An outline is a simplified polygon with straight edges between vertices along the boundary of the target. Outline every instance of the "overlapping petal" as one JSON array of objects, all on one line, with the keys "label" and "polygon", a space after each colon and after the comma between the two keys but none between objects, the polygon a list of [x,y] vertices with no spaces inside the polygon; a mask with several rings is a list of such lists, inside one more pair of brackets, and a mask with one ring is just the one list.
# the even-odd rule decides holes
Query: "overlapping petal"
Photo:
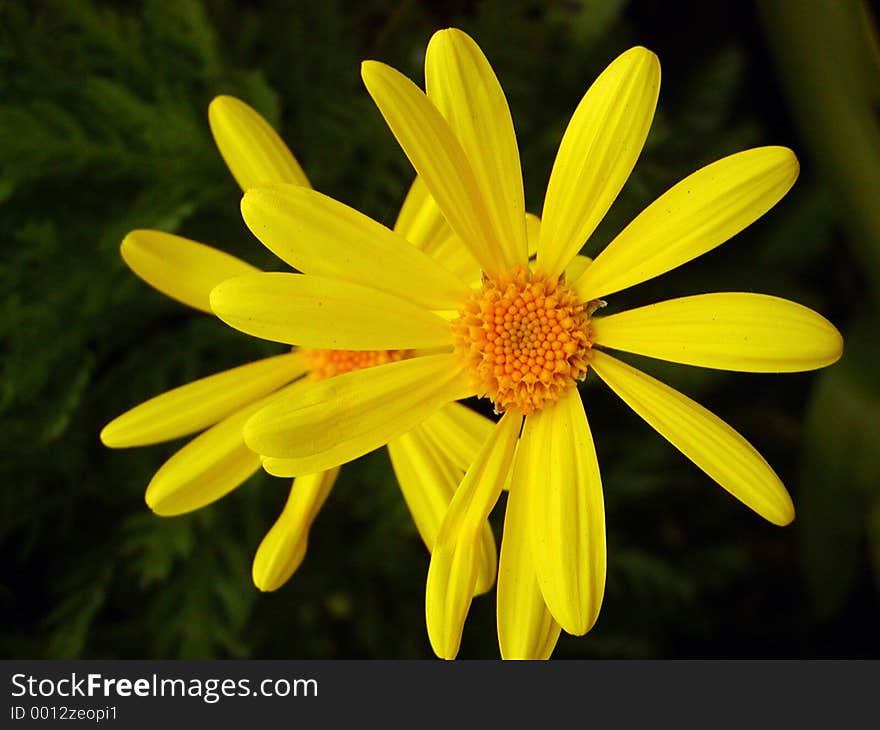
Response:
[{"label": "overlapping petal", "polygon": [[333,278],[273,272],[229,279],[218,286],[211,293],[211,306],[218,317],[231,326],[253,336],[273,341],[325,349],[370,350],[443,347],[451,344],[452,338],[448,325],[441,317],[422,307],[375,289]]},{"label": "overlapping petal", "polygon": [[[455,490],[465,472],[450,462],[434,439],[421,425],[388,442],[388,449],[395,474],[407,505],[426,547],[431,551]],[[481,554],[474,594],[478,595],[490,590],[495,581],[497,562],[497,550],[491,526],[487,521],[483,525]]]},{"label": "overlapping petal", "polygon": [[656,56],[645,48],[635,47],[622,54],[605,69],[587,91],[573,114],[559,147],[546,192],[538,253],[538,266],[551,275],[560,274],[590,236],[617,196],[630,174],[642,149],[652,122],[660,87],[660,66]]},{"label": "overlapping petal", "polygon": [[581,635],[589,631],[597,619],[604,595],[606,568],[606,550],[603,494],[597,459],[591,433],[577,388],[571,388],[552,406],[527,417],[518,451],[515,477],[520,478],[511,488],[526,492],[530,523],[530,543],[535,573],[548,610],[567,633]]},{"label": "overlapping petal", "polygon": [[294,268],[307,274],[337,279],[375,288],[430,309],[453,309],[468,295],[468,288],[460,279],[400,235],[353,209],[318,192],[297,185],[248,190],[241,203],[242,216],[253,233],[268,248]]},{"label": "overlapping petal", "polygon": [[603,352],[594,350],[591,365],[600,378],[641,417],[723,488],[767,520],[778,525],[788,524],[794,519],[794,508],[790,497],[778,476],[754,448],[739,433],[706,409],[672,388]]},{"label": "overlapping petal", "polygon": [[577,254],[571,261],[565,269],[565,277],[566,281],[575,281],[583,274],[586,269],[592,262],[591,258],[583,255]]},{"label": "overlapping petal", "polygon": [[455,233],[444,238],[438,239],[423,250],[434,260],[454,274],[462,281],[467,282],[471,287],[476,288],[481,284],[481,270],[480,265],[468,247],[464,245],[460,238]]},{"label": "overlapping petal", "polygon": [[493,422],[469,408],[458,403],[450,403],[429,418],[420,426],[451,462],[464,473],[476,457],[479,450],[489,437],[495,426]]},{"label": "overlapping petal", "polygon": [[298,477],[294,480],[286,503],[280,516],[262,540],[255,555],[252,567],[253,582],[260,591],[274,591],[288,581],[299,567],[306,554],[309,534],[312,524],[330,492],[339,472],[338,468]]},{"label": "overlapping petal", "polygon": [[534,258],[537,254],[540,239],[541,219],[537,215],[530,213],[526,213],[526,227],[528,254],[530,258]]},{"label": "overlapping petal", "polygon": [[362,65],[362,77],[367,88],[390,128],[452,228],[470,249],[488,275],[509,269],[504,247],[498,239],[486,212],[487,208],[473,170],[461,145],[443,116],[419,88],[403,75],[385,64],[366,60]]},{"label": "overlapping petal", "polygon": [[458,654],[464,622],[473,597],[479,564],[482,526],[497,501],[510,469],[522,421],[522,415],[508,411],[501,419],[465,475],[453,498],[436,540],[429,568],[426,590],[426,616],[429,638],[436,654],[443,659],[453,659]]},{"label": "overlapping petal", "polygon": [[527,262],[524,194],[519,154],[513,123],[505,95],[491,66],[479,47],[468,35],[457,29],[446,29],[433,34],[427,48],[425,62],[425,86],[427,95],[448,122],[469,161],[486,208],[485,213],[501,247],[508,267]]},{"label": "overlapping petal", "polygon": [[362,456],[415,426],[447,403],[473,395],[472,389],[453,354],[441,354],[404,360],[348,373],[321,381],[309,383],[293,397],[277,401],[254,416],[245,426],[245,438],[249,446],[262,455],[286,460],[289,474],[296,475],[321,471]]},{"label": "overlapping petal", "polygon": [[233,256],[207,245],[172,234],[154,230],[135,230],[126,235],[120,247],[122,257],[131,270],[142,279],[162,293],[189,306],[212,314],[208,296],[215,286],[228,278],[259,272],[257,268]]},{"label": "overlapping petal", "polygon": [[842,354],[842,337],[833,325],[813,310],[782,298],[750,293],[714,293],[670,300],[592,320],[594,344],[680,363],[722,369],[753,372],[794,372],[820,368],[835,362]]},{"label": "overlapping petal", "polygon": [[245,191],[253,187],[282,183],[290,183],[309,187],[309,182],[301,166],[289,149],[268,122],[250,106],[235,97],[223,95],[215,98],[211,103],[208,110],[209,122],[217,147],[240,187]]},{"label": "overlapping petal", "polygon": [[139,405],[116,418],[104,427],[100,436],[103,443],[112,448],[119,448],[146,445],[172,439],[201,430],[219,421],[239,409],[268,394],[305,373],[308,367],[304,356],[299,351],[260,360],[203,378],[166,392]]},{"label": "overlapping petal", "polygon": [[521,471],[531,466],[515,457],[510,490],[506,507],[500,560],[499,564],[496,613],[499,647],[503,659],[548,659],[556,645],[561,628],[548,611],[536,577],[532,555],[530,536],[530,517],[527,491],[517,486],[534,476]]},{"label": "overlapping petal", "polygon": [[799,165],[792,151],[786,148],[771,146],[751,149],[731,155],[700,169],[671,188],[641,213],[602,251],[575,284],[575,288],[584,301],[596,299],[658,276],[703,254],[724,242],[758,219],[779,201],[793,185],[798,175]]},{"label": "overlapping petal", "polygon": [[245,445],[242,433],[244,424],[253,414],[276,398],[292,393],[300,386],[298,382],[257,401],[238,411],[189,442],[162,465],[149,483],[145,497],[146,503],[156,513],[163,516],[174,516],[198,509],[215,501],[234,489],[260,468],[260,457]]},{"label": "overlapping petal", "polygon": [[438,242],[452,235],[452,232],[445,220],[442,213],[427,188],[422,178],[416,176],[399,211],[393,230],[405,238],[413,245],[422,250],[429,251]]}]

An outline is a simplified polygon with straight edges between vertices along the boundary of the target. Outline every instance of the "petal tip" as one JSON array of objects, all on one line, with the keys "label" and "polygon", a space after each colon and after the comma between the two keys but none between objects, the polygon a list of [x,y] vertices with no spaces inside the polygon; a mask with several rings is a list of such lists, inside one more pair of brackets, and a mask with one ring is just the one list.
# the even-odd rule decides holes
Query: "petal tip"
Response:
[{"label": "petal tip", "polygon": [[103,445],[109,448],[121,448],[122,445],[116,425],[117,418],[104,426],[99,435],[99,438]]},{"label": "petal tip", "polygon": [[563,621],[558,617],[554,616],[554,618],[563,630],[570,635],[579,636],[586,635],[595,625],[598,619],[601,607],[601,600],[598,606],[592,608],[586,613],[579,611],[569,616],[565,616]]},{"label": "petal tip", "polygon": [[162,489],[162,482],[157,482],[154,478],[150,483],[147,488],[144,496],[144,500],[148,508],[156,515],[162,517],[169,517],[183,514],[183,512],[178,510],[169,509],[167,503],[167,489]]},{"label": "petal tip", "polygon": [[369,83],[370,79],[381,73],[382,69],[385,65],[384,63],[370,59],[362,61],[361,66],[361,76],[365,83]]},{"label": "petal tip", "polygon": [[224,94],[221,94],[214,97],[208,105],[208,110],[209,120],[213,114],[214,115],[221,113],[238,104],[243,104],[240,100],[233,96]]},{"label": "petal tip", "polygon": [[[246,446],[254,452],[263,456],[261,449],[264,444],[262,428],[260,416],[263,411],[259,411],[246,421],[242,429],[242,436]],[[263,465],[265,469],[265,459],[263,459]],[[267,470],[267,473],[273,473]]]},{"label": "petal tip", "polygon": [[209,303],[212,310],[217,316],[222,318],[220,312],[223,308],[225,301],[224,295],[227,289],[225,286],[226,282],[222,282],[214,287],[209,294]]},{"label": "petal tip", "polygon": [[288,578],[279,574],[279,571],[273,569],[272,561],[261,555],[259,548],[253,562],[252,569],[252,580],[255,587],[260,591],[266,593],[273,592],[277,590],[286,583]]},{"label": "petal tip", "polygon": [[796,514],[793,502],[786,491],[784,503],[772,514],[765,516],[772,524],[782,527],[788,526],[794,521]]},{"label": "petal tip", "polygon": [[149,250],[148,239],[149,235],[157,232],[144,229],[137,229],[129,232],[125,235],[120,243],[120,254],[126,264],[134,271],[134,257],[139,253],[143,253]]}]

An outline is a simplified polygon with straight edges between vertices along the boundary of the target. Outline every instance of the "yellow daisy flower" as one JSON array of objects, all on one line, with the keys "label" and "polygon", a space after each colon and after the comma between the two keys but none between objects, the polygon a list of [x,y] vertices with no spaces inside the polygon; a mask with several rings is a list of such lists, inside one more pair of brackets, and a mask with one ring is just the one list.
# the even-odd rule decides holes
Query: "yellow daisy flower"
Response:
[{"label": "yellow daisy flower", "polygon": [[[264,406],[282,398],[293,398],[308,383],[322,381],[343,373],[410,358],[415,353],[409,349],[380,349],[356,352],[333,349],[303,349],[257,361],[203,378],[155,397],[114,419],[100,432],[103,444],[115,448],[152,444],[203,431],[161,466],[146,489],[146,503],[160,516],[178,515],[203,507],[233,490],[260,468],[262,459],[245,445],[241,429],[249,417]],[[426,546],[431,547],[458,481],[493,427],[491,421],[454,402],[430,419],[387,444],[403,495]],[[212,315],[208,302],[211,289],[229,277],[259,271],[247,263],[207,245],[158,231],[142,230],[131,232],[121,244],[122,257],[135,273],[164,294]],[[210,126],[222,156],[243,190],[260,185],[283,183],[311,187],[297,160],[271,127],[256,111],[236,98],[220,96],[209,107]],[[275,590],[288,580],[304,559],[309,531],[336,478],[339,464],[327,469],[298,473],[283,511],[257,549],[252,572],[255,585],[263,591]],[[442,244],[451,234],[425,188],[417,179],[403,205],[394,230],[421,246]],[[494,537],[487,522],[482,529],[481,566],[477,594],[493,586],[497,560]]]},{"label": "yellow daisy flower", "polygon": [[604,595],[606,554],[603,496],[596,451],[576,384],[591,370],[655,429],[727,491],[772,523],[783,525],[794,519],[791,499],[774,471],[740,434],[695,402],[607,353],[617,349],[695,366],[752,372],[791,372],[823,367],[839,359],[843,343],[837,330],[819,314],[784,299],[752,293],[719,293],[679,298],[603,317],[595,316],[607,296],[662,274],[720,245],[760,217],[783,197],[798,176],[798,160],[786,147],[763,147],[734,154],[694,172],[646,208],[589,264],[574,259],[625,183],[647,138],[659,93],[660,67],[655,55],[641,46],[623,53],[597,78],[577,107],[561,141],[545,197],[534,266],[530,266],[519,155],[510,112],[498,80],[476,42],[454,28],[433,35],[424,62],[427,95],[397,71],[373,60],[363,63],[363,81],[405,153],[479,269],[450,280],[441,260],[420,257],[399,235],[334,201],[304,188],[280,187],[247,191],[241,204],[245,222],[261,241],[304,274],[256,274],[225,281],[211,292],[211,308],[233,327],[267,339],[316,347],[434,349],[419,357],[341,376],[264,407],[245,423],[245,439],[275,470],[325,469],[386,443],[455,399],[489,396],[502,417],[458,486],[433,547],[426,589],[426,620],[432,647],[439,657],[456,657],[477,574],[480,529],[507,483],[509,490],[498,576],[497,617],[500,650],[504,658],[549,658],[561,630],[584,635],[596,621]]}]

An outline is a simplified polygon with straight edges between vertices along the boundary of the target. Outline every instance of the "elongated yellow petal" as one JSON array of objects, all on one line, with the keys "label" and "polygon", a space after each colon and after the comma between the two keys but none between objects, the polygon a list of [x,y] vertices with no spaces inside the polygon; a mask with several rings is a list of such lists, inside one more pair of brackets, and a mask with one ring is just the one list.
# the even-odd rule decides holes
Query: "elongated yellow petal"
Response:
[{"label": "elongated yellow petal", "polygon": [[425,85],[427,96],[446,119],[468,158],[486,207],[486,214],[509,267],[526,264],[528,258],[526,241],[524,195],[519,153],[512,119],[505,95],[491,66],[479,47],[468,35],[457,29],[445,29],[435,33],[428,44],[425,61]]},{"label": "elongated yellow petal", "polygon": [[473,170],[461,145],[443,116],[419,88],[408,79],[387,65],[372,60],[362,63],[362,77],[367,89],[411,163],[425,183],[448,223],[471,250],[487,274],[495,274],[508,269],[504,248],[497,238]]},{"label": "elongated yellow petal", "polygon": [[358,350],[403,349],[423,347],[442,347],[452,343],[449,325],[440,317],[424,308],[380,291],[346,281],[323,277],[274,272],[258,274],[226,280],[211,292],[211,305],[216,315],[229,325],[248,334],[265,339],[316,348]]},{"label": "elongated yellow petal", "polygon": [[561,142],[548,184],[543,211],[537,265],[550,275],[560,274],[593,232],[617,196],[630,174],[642,149],[653,119],[660,87],[660,66],[657,57],[646,48],[636,47],[625,52],[609,65],[590,87],[575,110]]},{"label": "elongated yellow petal", "polygon": [[[591,258],[577,253],[571,260],[566,267],[564,273],[565,280],[568,282],[575,282],[592,262]],[[541,223],[538,217],[527,213],[527,228],[529,239],[529,252],[530,258],[536,254],[539,240]],[[533,271],[538,270],[538,264],[536,259],[531,259],[530,264]]]},{"label": "elongated yellow petal", "polygon": [[530,517],[530,541],[534,570],[548,610],[567,633],[581,635],[589,631],[597,619],[604,595],[606,560],[604,505],[599,469],[591,433],[577,388],[571,388],[556,404],[527,417],[517,457],[516,483],[510,488],[525,491]]},{"label": "elongated yellow petal", "polygon": [[393,229],[397,233],[405,238],[412,244],[421,250],[428,252],[435,243],[452,235],[452,231],[421,177],[417,176],[414,180],[402,205]]},{"label": "elongated yellow petal", "polygon": [[124,413],[105,426],[100,436],[103,443],[112,448],[139,446],[168,440],[204,429],[239,409],[268,394],[308,371],[308,364],[302,353],[295,352],[257,361],[200,379],[157,396]]},{"label": "elongated yellow petal", "polygon": [[288,499],[280,516],[261,542],[255,555],[252,567],[252,579],[257,588],[262,591],[274,591],[286,583],[299,567],[305,557],[311,526],[330,492],[340,469],[335,468],[327,471],[297,477],[293,482]]},{"label": "elongated yellow petal", "polygon": [[535,257],[537,253],[540,237],[541,219],[537,216],[530,213],[526,213],[526,226],[527,238],[528,254],[530,258]]},{"label": "elongated yellow petal", "polygon": [[463,472],[467,470],[478,454],[479,450],[492,433],[496,423],[463,405],[458,403],[450,403],[422,423],[420,429],[424,431],[450,461]]},{"label": "elongated yellow petal", "polygon": [[228,167],[244,192],[253,187],[282,183],[291,183],[309,187],[309,182],[299,163],[286,145],[267,121],[251,107],[237,98],[223,95],[214,98],[209,106],[209,123],[217,146]]},{"label": "elongated yellow petal", "polygon": [[448,236],[433,242],[423,250],[434,260],[454,274],[462,281],[467,282],[471,288],[478,288],[481,284],[481,267],[470,250],[457,235],[452,233]]},{"label": "elongated yellow petal", "polygon": [[349,207],[313,190],[296,186],[277,186],[273,188],[253,189],[246,193],[241,204],[242,214],[247,225],[264,245],[293,267],[306,274],[337,279],[378,289],[429,309],[452,309],[459,306],[469,293],[468,287],[453,274],[398,234]]},{"label": "elongated yellow petal", "polygon": [[599,345],[680,363],[729,370],[756,372],[791,372],[815,369],[831,364],[841,357],[843,345],[842,337],[830,322],[812,310],[790,301],[770,296],[748,293],[714,293],[670,300],[609,316],[593,319],[594,342]]},{"label": "elongated yellow petal", "polygon": [[529,496],[525,489],[519,487],[525,480],[535,478],[527,472],[531,465],[515,457],[511,483],[505,515],[499,570],[496,612],[499,647],[503,659],[548,659],[556,645],[561,628],[548,611],[538,584],[533,562],[530,538]]},{"label": "elongated yellow petal", "polygon": [[261,455],[299,461],[299,468],[291,473],[298,475],[324,470],[362,456],[415,426],[447,403],[472,395],[472,390],[454,355],[444,354],[410,359],[348,373],[321,381],[308,383],[292,397],[278,401],[254,416],[245,428],[245,437],[249,446]]},{"label": "elongated yellow petal", "polygon": [[671,188],[641,213],[600,253],[574,286],[585,302],[619,291],[662,274],[695,258],[723,243],[762,216],[782,198],[795,182],[799,169],[797,159],[789,149],[782,147],[762,147],[748,150],[726,157],[697,171]]},{"label": "elongated yellow petal", "polygon": [[[388,442],[389,455],[404,498],[425,545],[431,551],[453,495],[464,474],[465,469],[459,469],[448,460],[421,425]],[[478,575],[474,591],[476,596],[486,592],[494,585],[497,564],[497,551],[491,525],[486,521],[482,533],[482,549]]]},{"label": "elongated yellow petal", "polygon": [[668,386],[598,350],[594,350],[591,365],[601,379],[639,415],[702,470],[731,494],[767,520],[778,525],[788,524],[794,519],[794,508],[790,497],[776,474],[761,456],[739,433],[706,409]]},{"label": "elongated yellow petal", "polygon": [[175,235],[153,230],[135,230],[126,235],[121,245],[122,258],[133,272],[160,292],[187,305],[212,314],[209,302],[210,292],[216,285],[229,278],[258,272],[258,269],[239,259],[212,247]]},{"label": "elongated yellow petal", "polygon": [[510,468],[523,417],[515,412],[506,412],[484,445],[456,491],[439,532],[431,558],[426,587],[426,616],[429,638],[436,655],[445,659],[454,659],[458,652],[465,619],[471,603],[477,578],[481,544],[480,535],[481,528],[498,499]]},{"label": "elongated yellow petal", "polygon": [[566,268],[565,273],[565,277],[567,281],[576,281],[583,273],[592,262],[592,258],[578,254],[571,261]]},{"label": "elongated yellow petal", "polygon": [[264,470],[272,476],[287,478],[307,474],[301,467],[301,461],[296,459],[288,459],[262,456],[262,465]]},{"label": "elongated yellow petal", "polygon": [[245,407],[193,439],[166,461],[155,474],[147,488],[145,498],[147,504],[157,515],[174,516],[195,510],[215,501],[234,489],[260,468],[260,457],[245,445],[242,433],[245,422],[257,411],[275,398],[280,397],[295,384]]}]

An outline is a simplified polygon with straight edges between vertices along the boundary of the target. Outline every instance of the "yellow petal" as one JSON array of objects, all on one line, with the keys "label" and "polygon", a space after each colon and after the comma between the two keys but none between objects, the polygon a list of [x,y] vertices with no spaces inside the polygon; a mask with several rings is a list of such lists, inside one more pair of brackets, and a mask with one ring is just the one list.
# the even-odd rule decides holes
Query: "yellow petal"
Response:
[{"label": "yellow petal", "polygon": [[489,439],[485,443],[456,491],[439,532],[431,558],[426,587],[426,616],[429,638],[436,654],[443,659],[454,659],[458,652],[465,619],[471,603],[477,578],[481,544],[480,535],[482,526],[497,501],[510,468],[523,416],[509,411],[502,417]]},{"label": "yellow petal", "polygon": [[435,33],[428,44],[425,61],[425,83],[427,96],[446,119],[469,161],[486,208],[486,214],[509,267],[518,264],[525,265],[528,258],[526,241],[524,195],[519,153],[511,115],[505,95],[491,66],[479,47],[468,35],[457,29],[445,29]]},{"label": "yellow petal", "polygon": [[[430,553],[433,548],[436,537],[453,495],[464,474],[464,469],[459,469],[448,460],[421,425],[388,442],[389,455],[403,496],[421,536]],[[487,592],[494,584],[497,565],[497,552],[493,533],[488,520],[483,526],[481,559],[475,589],[475,596]]]},{"label": "yellow petal", "polygon": [[536,256],[538,248],[540,237],[541,219],[537,216],[530,213],[526,213],[526,224],[528,253],[530,258]]},{"label": "yellow petal", "polygon": [[641,151],[651,125],[659,93],[660,67],[657,57],[646,48],[636,47],[624,52],[608,66],[590,87],[575,110],[561,142],[548,184],[544,205],[537,265],[550,275],[560,274],[593,232],[617,196],[629,176]]},{"label": "yellow petal", "polygon": [[294,268],[306,274],[337,279],[374,288],[431,309],[453,309],[459,307],[469,292],[468,287],[453,274],[398,234],[349,207],[315,191],[297,186],[278,186],[251,190],[245,194],[241,204],[242,214],[247,225],[263,244]]},{"label": "yellow petal", "polygon": [[468,283],[471,288],[479,288],[481,284],[481,267],[470,250],[457,235],[451,233],[447,237],[435,240],[431,245],[424,250],[433,260],[457,276],[460,280]]},{"label": "yellow petal", "polygon": [[548,611],[537,581],[531,551],[528,493],[517,486],[530,477],[527,471],[522,474],[523,466],[528,470],[529,465],[515,457],[512,473],[512,487],[509,492],[505,515],[500,562],[498,572],[497,604],[496,608],[499,645],[502,659],[548,659],[556,645],[561,628]]},{"label": "yellow petal", "polygon": [[236,98],[226,95],[215,97],[209,106],[209,123],[216,143],[221,154],[234,177],[244,191],[257,186],[281,183],[291,183],[309,187],[309,182],[298,161],[268,122],[250,106]]},{"label": "yellow petal", "polygon": [[662,274],[695,258],[723,243],[762,216],[782,198],[795,182],[800,167],[792,151],[783,147],[762,147],[744,151],[724,158],[697,171],[670,189],[641,213],[600,253],[574,286],[585,302],[619,291]]},{"label": "yellow petal", "polygon": [[424,308],[375,289],[332,278],[275,272],[258,274],[226,280],[211,292],[211,305],[216,315],[229,325],[246,333],[264,339],[315,348],[359,350],[398,349],[447,346],[452,340],[449,324],[440,317]]},{"label": "yellow petal", "polygon": [[767,520],[778,525],[788,524],[794,519],[794,508],[790,497],[778,477],[762,457],[740,434],[703,407],[666,385],[598,350],[594,350],[591,365],[601,379],[641,417],[723,488]]},{"label": "yellow petal", "polygon": [[421,250],[429,251],[435,243],[448,237],[453,234],[441,212],[422,179],[417,176],[414,180],[402,205],[393,230]]},{"label": "yellow petal", "polygon": [[245,429],[245,437],[249,446],[262,455],[300,462],[295,475],[324,470],[362,456],[415,426],[447,403],[472,395],[472,390],[454,355],[445,354],[415,358],[355,371],[321,381],[308,383],[292,397],[278,401],[254,416]]},{"label": "yellow petal", "polygon": [[487,274],[495,274],[509,269],[503,246],[497,238],[473,170],[460,143],[439,111],[417,86],[390,66],[374,61],[365,61],[362,65],[362,76],[367,89],[411,163],[425,183],[448,223],[473,253]]},{"label": "yellow petal", "polygon": [[134,230],[126,236],[121,245],[122,258],[133,272],[160,292],[194,308],[210,313],[209,295],[214,286],[229,278],[259,272],[256,268],[241,260],[212,247],[175,235],[153,230]]},{"label": "yellow petal", "polygon": [[565,280],[571,282],[576,281],[584,272],[592,262],[591,258],[583,255],[577,254],[571,261],[565,269]]},{"label": "yellow petal", "polygon": [[467,246],[452,231],[421,177],[416,177],[404,202],[394,228],[395,232],[403,236],[444,268],[456,275],[460,280],[472,285],[480,285],[480,266]]},{"label": "yellow petal", "polygon": [[294,481],[287,501],[280,516],[261,542],[255,555],[252,567],[253,582],[260,591],[274,591],[286,583],[298,568],[306,554],[309,532],[312,524],[335,482],[339,469],[335,469],[297,477]]},{"label": "yellow petal", "polygon": [[754,372],[795,372],[823,367],[837,361],[842,353],[842,337],[830,322],[812,310],[785,299],[752,293],[714,293],[670,300],[604,317],[593,319],[594,342],[599,345],[675,362],[721,369]]},{"label": "yellow petal", "polygon": [[240,410],[193,439],[166,461],[153,477],[146,491],[145,501],[157,515],[174,516],[195,510],[219,499],[238,486],[260,468],[260,457],[245,445],[242,433],[245,422],[259,409],[284,393],[284,389]]},{"label": "yellow petal", "polygon": [[303,354],[295,352],[257,361],[197,380],[157,396],[124,413],[105,426],[100,436],[103,443],[112,448],[139,446],[169,440],[204,429],[246,405],[274,391],[286,383],[304,374],[309,366]]},{"label": "yellow petal", "polygon": [[478,454],[479,450],[490,436],[495,426],[494,422],[460,403],[450,403],[422,423],[420,427],[442,451],[451,462],[463,472],[467,470]]},{"label": "yellow petal", "polygon": [[590,630],[597,618],[603,601],[606,571],[606,552],[604,506],[600,474],[591,433],[577,388],[571,388],[555,405],[527,416],[517,456],[516,481],[510,489],[525,491],[530,517],[530,541],[534,570],[548,610],[567,633],[581,635]]}]

